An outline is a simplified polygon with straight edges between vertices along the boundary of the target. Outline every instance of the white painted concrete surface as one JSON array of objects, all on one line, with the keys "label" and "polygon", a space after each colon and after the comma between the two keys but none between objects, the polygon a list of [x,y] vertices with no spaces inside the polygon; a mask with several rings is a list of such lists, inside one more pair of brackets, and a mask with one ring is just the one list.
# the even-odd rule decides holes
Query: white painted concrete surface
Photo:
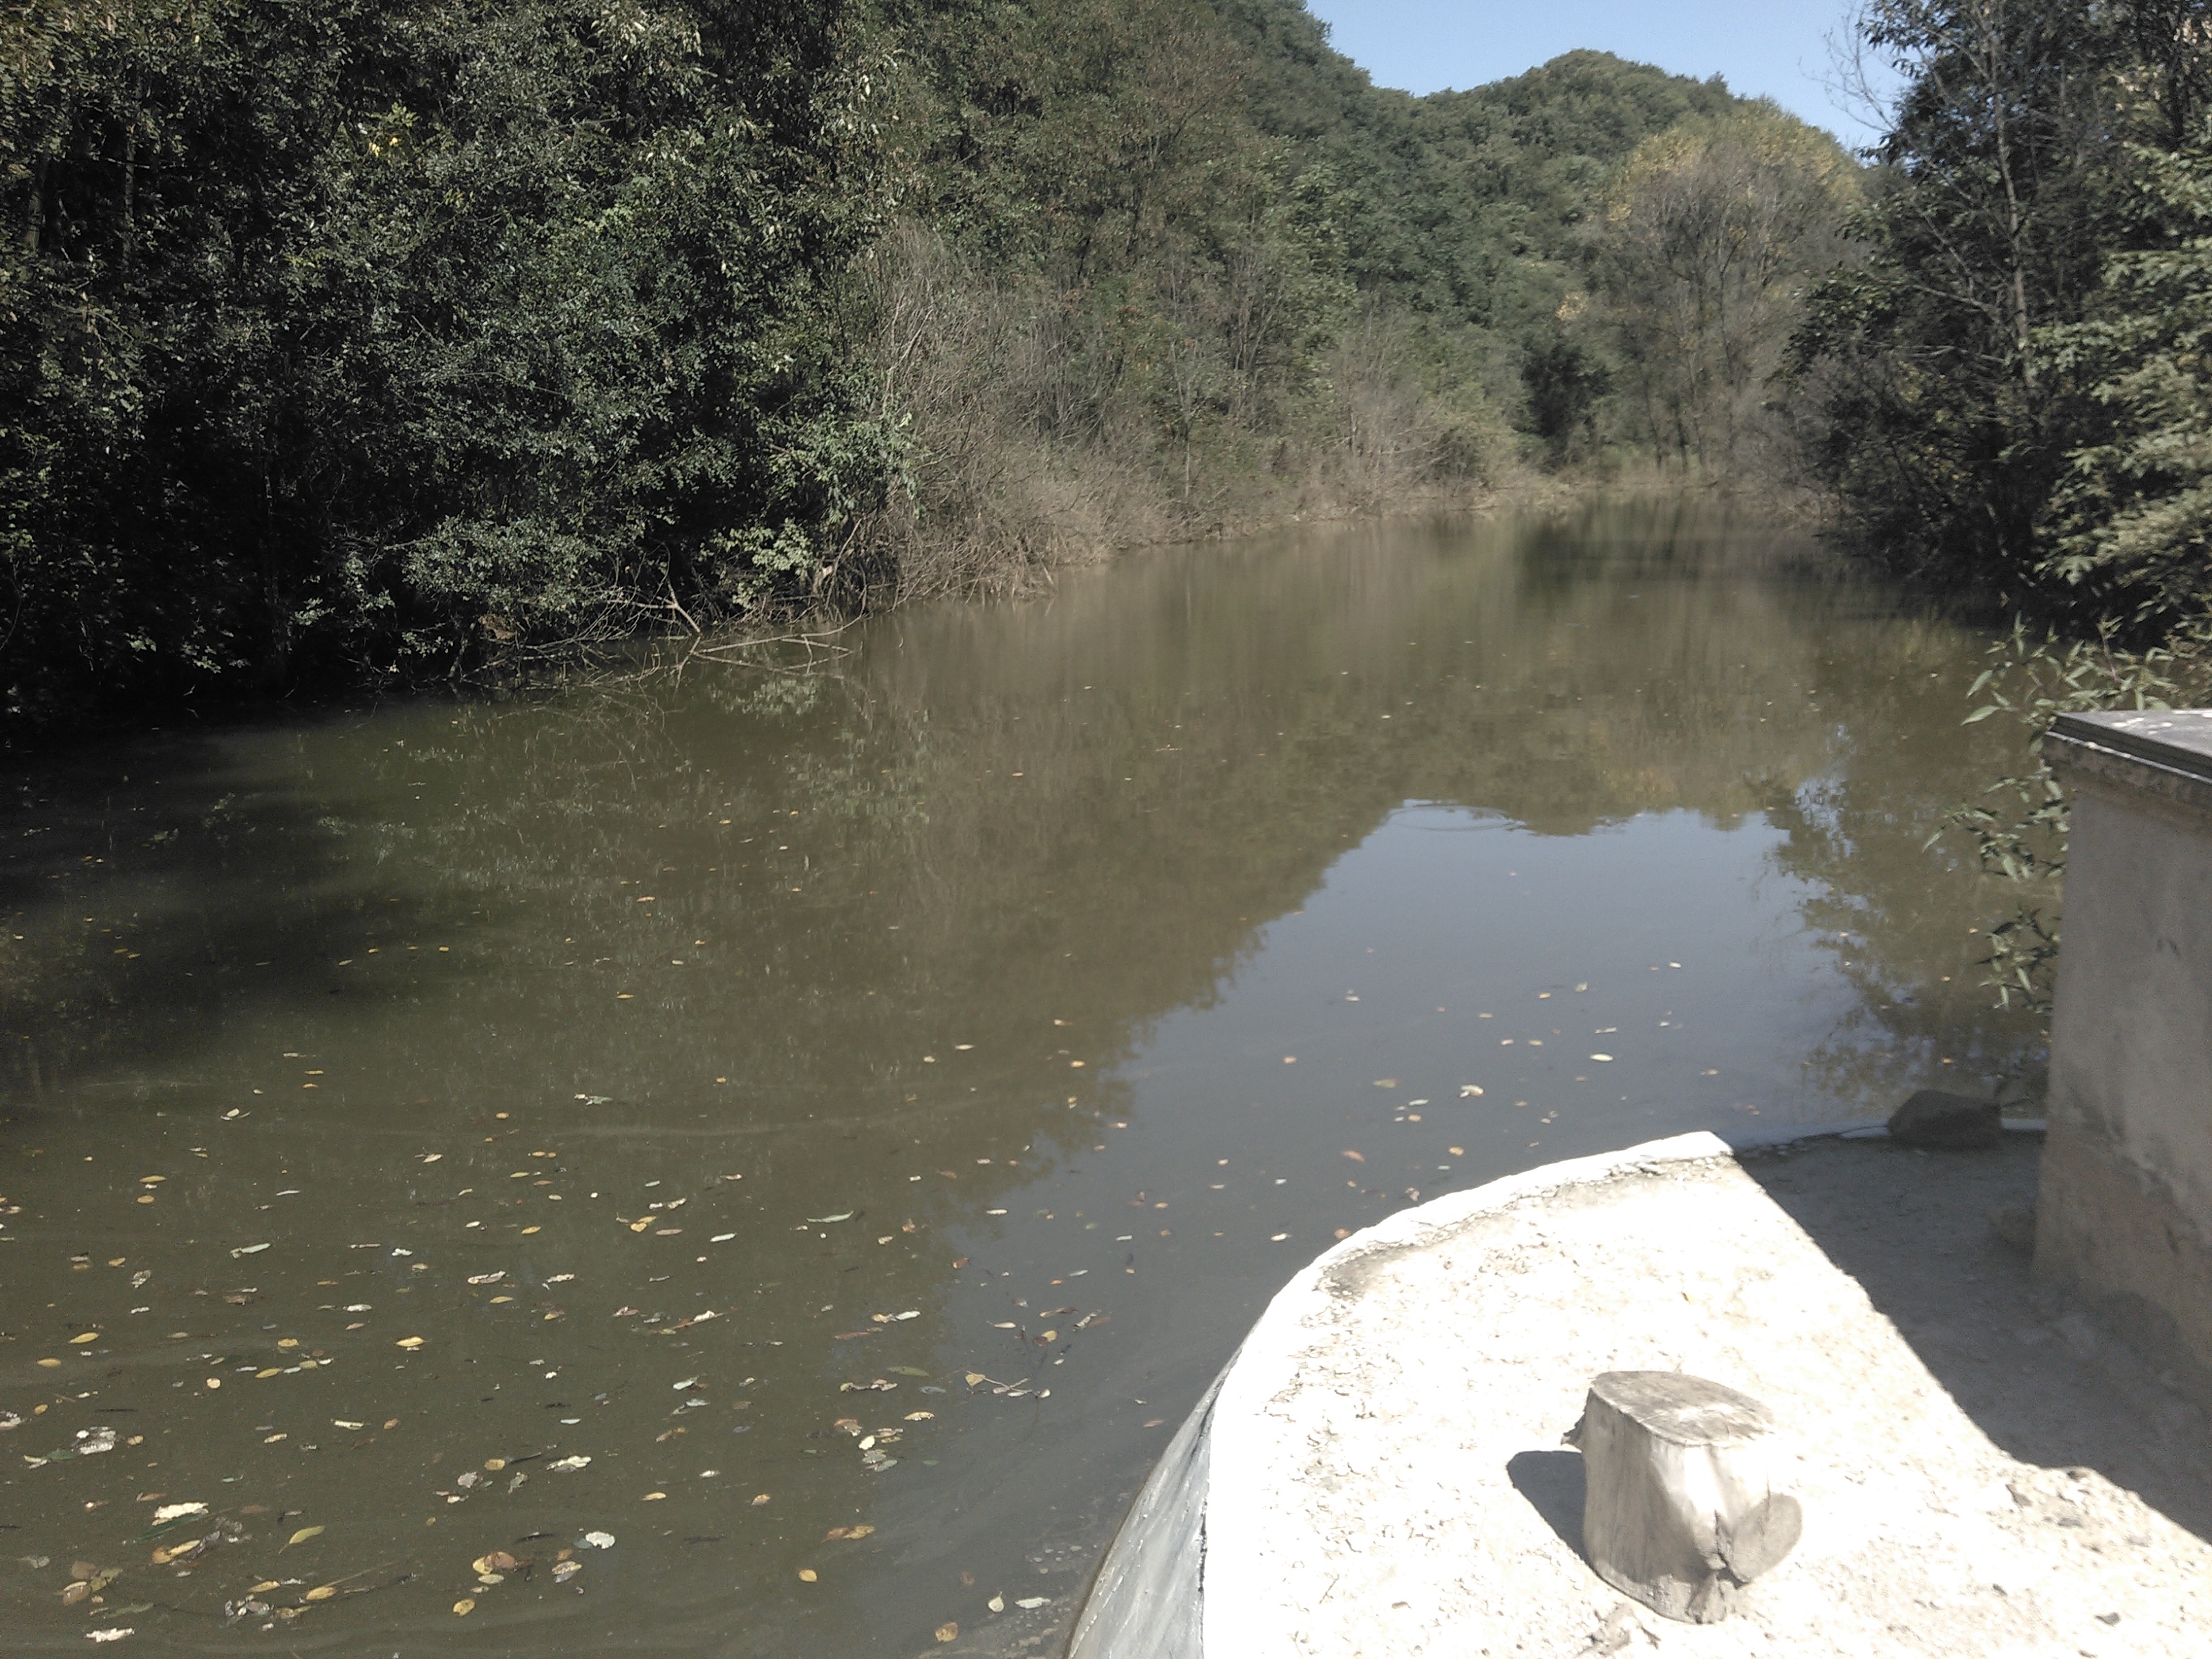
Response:
[{"label": "white painted concrete surface", "polygon": [[[1713,1137],[1700,1133],[1546,1168],[1411,1209],[1339,1244],[1294,1279],[1269,1306],[1205,1408],[1203,1492],[1182,1481],[1182,1551],[1164,1571],[1198,1600],[1199,1650],[1219,1659],[1455,1659],[1656,1650],[1690,1656],[2011,1656],[2212,1655],[2212,1549],[2203,1537],[2088,1467],[2057,1468],[2001,1449],[1931,1374],[1917,1349]],[[1579,1462],[1559,1443],[1598,1371],[1682,1368],[1750,1393],[1778,1413],[1786,1440],[1781,1463],[1808,1510],[1807,1535],[1790,1560],[1746,1591],[1747,1611],[1720,1626],[1675,1625],[1632,1605],[1589,1571],[1578,1550]],[[1947,1156],[1827,1142],[1852,1181],[1917,1181],[1941,1214]],[[1086,1612],[1073,1650],[1085,1659],[1153,1659]],[[2202,1462],[2202,1416],[2154,1424],[2116,1392],[2114,1407]],[[2063,1435],[2087,1395],[2040,1396],[2025,1373],[2019,1392]],[[1114,1555],[1144,1541],[1126,1529]]]}]

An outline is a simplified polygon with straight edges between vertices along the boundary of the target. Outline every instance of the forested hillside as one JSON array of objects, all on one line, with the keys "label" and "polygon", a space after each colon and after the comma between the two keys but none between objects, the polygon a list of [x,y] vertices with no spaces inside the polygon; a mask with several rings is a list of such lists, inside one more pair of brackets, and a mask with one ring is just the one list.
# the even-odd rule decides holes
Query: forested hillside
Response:
[{"label": "forested hillside", "polygon": [[936,592],[1019,588],[1050,563],[1114,546],[1313,515],[1463,501],[1540,471],[1820,488],[1879,554],[2155,632],[2203,609],[2203,0],[1877,1],[1861,33],[1906,77],[1894,132],[1871,170],[1771,104],[1586,51],[1491,86],[1418,99],[1373,87],[1292,0],[7,0],[0,21],[0,720],[17,737],[94,714],[420,680],[558,657],[645,629],[753,629]]},{"label": "forested hillside", "polygon": [[[1814,149],[1824,190],[1847,191],[1850,168],[1826,142],[1721,88],[1582,52],[1494,88],[1419,100],[1372,88],[1294,0],[909,0],[795,7],[768,0],[16,0],[0,37],[0,137],[10,247],[0,262],[0,584],[9,727],[166,700],[394,683],[556,654],[644,628],[742,626],[936,591],[1018,586],[1031,568],[1098,548],[1311,513],[1462,498],[1526,465],[1638,446],[1676,465],[1716,461],[1711,388],[1663,384],[1593,288],[1592,237],[1631,162],[1656,136]],[[1753,396],[1747,358],[1718,400]],[[1638,177],[1680,171],[1670,151]]]}]

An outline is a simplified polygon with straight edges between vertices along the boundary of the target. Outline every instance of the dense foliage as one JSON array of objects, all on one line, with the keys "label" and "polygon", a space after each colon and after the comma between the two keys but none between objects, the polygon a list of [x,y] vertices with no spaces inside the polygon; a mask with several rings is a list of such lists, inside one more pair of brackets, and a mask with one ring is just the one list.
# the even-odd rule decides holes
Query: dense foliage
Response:
[{"label": "dense foliage", "polygon": [[[18,734],[95,713],[458,672],[659,625],[702,628],[1018,580],[1024,563],[1122,541],[1466,491],[1539,454],[1591,454],[1640,420],[1636,442],[1683,465],[1726,464],[1765,360],[1721,330],[1717,395],[1702,362],[1672,392],[1644,357],[1679,346],[1665,325],[1604,305],[1596,248],[1622,166],[1655,137],[1703,122],[1668,153],[1678,171],[1740,112],[1727,90],[1583,52],[1497,86],[1419,100],[1372,88],[1295,0],[856,0],[844,6],[737,0],[9,0],[0,26],[0,718]],[[1784,150],[1818,144],[1770,111],[1751,119]]]},{"label": "dense foliage", "polygon": [[884,478],[884,442],[854,410],[817,319],[826,276],[850,258],[878,205],[855,136],[867,89],[834,8],[768,0],[410,0],[406,3],[15,0],[0,43],[0,132],[9,232],[0,270],[0,604],[9,621],[1,686],[14,723],[238,684],[281,688],[452,663],[487,641],[549,641],[628,627],[654,605],[745,601],[833,580],[836,532]]},{"label": "dense foliage", "polygon": [[2212,59],[2205,0],[1872,0],[1860,19],[1865,44],[1901,71],[1905,82],[1869,207],[1851,228],[1865,257],[1820,284],[1797,343],[1797,358],[1817,410],[1820,467],[1870,546],[1904,566],[1996,592],[2081,629],[2118,620],[2140,644],[2203,614],[2212,590],[2204,540],[2190,514],[2190,430],[2202,430],[2206,389],[2187,337],[2202,279],[2189,248],[2203,238],[2202,125]]}]

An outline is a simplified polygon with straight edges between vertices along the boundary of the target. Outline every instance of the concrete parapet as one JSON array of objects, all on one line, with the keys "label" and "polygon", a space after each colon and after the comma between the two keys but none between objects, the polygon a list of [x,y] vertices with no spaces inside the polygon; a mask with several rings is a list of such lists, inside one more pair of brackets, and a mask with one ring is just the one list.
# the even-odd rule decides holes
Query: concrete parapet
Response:
[{"label": "concrete parapet", "polygon": [[[1406,1210],[1328,1249],[1276,1296],[1140,1492],[1074,1625],[1071,1659],[1293,1659],[1325,1653],[1379,1659],[1571,1659],[1658,1648],[1686,1659],[2067,1653],[2105,1659],[2200,1652],[2212,1618],[2212,1466],[2203,1414],[2171,1396],[2078,1309],[2054,1322],[2014,1248],[1987,1236],[1990,1200],[2032,1189],[2036,1147],[2024,1134],[1982,1152],[1924,1152],[1884,1138],[1808,1142],[1738,1159],[1714,1136],[1692,1134],[1545,1167]],[[1750,1566],[1725,1624],[1662,1620],[1589,1560],[1586,1437],[1568,1433],[1607,1372],[1690,1373],[1747,1393],[1772,1416],[1769,1485],[1799,1502],[1798,1547],[1769,1572]]]},{"label": "concrete parapet", "polygon": [[2212,711],[2158,711],[2059,716],[2046,739],[2046,757],[2073,797],[2064,924],[2052,1028],[2047,1143],[2037,1211],[2036,1270],[2097,1302],[2150,1358],[2170,1365],[2189,1391],[2212,1403]]}]

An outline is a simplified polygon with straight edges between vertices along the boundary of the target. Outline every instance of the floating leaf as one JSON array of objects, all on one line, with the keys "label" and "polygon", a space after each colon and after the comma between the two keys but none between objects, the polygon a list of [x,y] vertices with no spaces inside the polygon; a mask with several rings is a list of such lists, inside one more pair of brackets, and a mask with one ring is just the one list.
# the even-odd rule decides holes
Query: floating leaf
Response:
[{"label": "floating leaf", "polygon": [[810,1568],[799,1569],[798,1576],[801,1582],[811,1583],[817,1582],[818,1576],[815,1569]]},{"label": "floating leaf", "polygon": [[322,1534],[325,1529],[324,1526],[318,1525],[300,1529],[291,1535],[285,1547],[295,1547]]},{"label": "floating leaf", "polygon": [[307,1602],[318,1602],[331,1599],[338,1594],[335,1585],[325,1584],[313,1588],[304,1593],[302,1600]]},{"label": "floating leaf", "polygon": [[582,1545],[602,1550],[613,1547],[617,1540],[614,1535],[603,1531],[591,1531],[584,1534],[580,1540]]},{"label": "floating leaf", "polygon": [[1033,1609],[1046,1605],[1049,1598],[1038,1596],[1018,1599],[1015,1604],[1018,1607],[1026,1610]]},{"label": "floating leaf", "polygon": [[476,1603],[473,1598],[465,1597],[455,1601],[453,1605],[452,1610],[457,1616],[465,1616],[473,1611]]},{"label": "floating leaf", "polygon": [[1002,1594],[994,1594],[986,1604],[988,1610],[995,1614],[1005,1611],[1006,1602]]},{"label": "floating leaf", "polygon": [[592,1459],[589,1455],[577,1455],[558,1460],[547,1466],[550,1472],[571,1472],[583,1468],[590,1464]]},{"label": "floating leaf", "polygon": [[70,1339],[71,1344],[78,1346],[86,1345],[99,1340],[100,1333],[97,1331],[90,1331],[80,1334]]},{"label": "floating leaf", "polygon": [[229,1253],[233,1259],[261,1253],[270,1248],[269,1243],[264,1243],[231,1249]]},{"label": "floating leaf", "polygon": [[846,1221],[853,1218],[857,1212],[847,1212],[827,1216],[805,1218],[809,1222],[817,1224],[827,1224]]},{"label": "floating leaf", "polygon": [[424,1339],[419,1336],[411,1336],[396,1340],[395,1346],[404,1350],[412,1351],[421,1348],[424,1344]]},{"label": "floating leaf", "polygon": [[162,1505],[155,1511],[153,1519],[157,1525],[188,1516],[203,1516],[208,1513],[208,1506],[205,1503],[190,1502]]},{"label": "floating leaf", "polygon": [[948,1621],[937,1627],[934,1632],[935,1639],[941,1644],[948,1644],[957,1639],[959,1634],[959,1625],[955,1621]]},{"label": "floating leaf", "polygon": [[556,1583],[564,1583],[584,1571],[582,1563],[573,1559],[558,1561],[552,1569],[552,1577]]},{"label": "floating leaf", "polygon": [[281,1588],[280,1581],[263,1581],[250,1587],[248,1591],[249,1595],[261,1595]]},{"label": "floating leaf", "polygon": [[135,1634],[134,1627],[118,1627],[85,1632],[86,1639],[97,1644],[107,1644],[125,1638]]}]

